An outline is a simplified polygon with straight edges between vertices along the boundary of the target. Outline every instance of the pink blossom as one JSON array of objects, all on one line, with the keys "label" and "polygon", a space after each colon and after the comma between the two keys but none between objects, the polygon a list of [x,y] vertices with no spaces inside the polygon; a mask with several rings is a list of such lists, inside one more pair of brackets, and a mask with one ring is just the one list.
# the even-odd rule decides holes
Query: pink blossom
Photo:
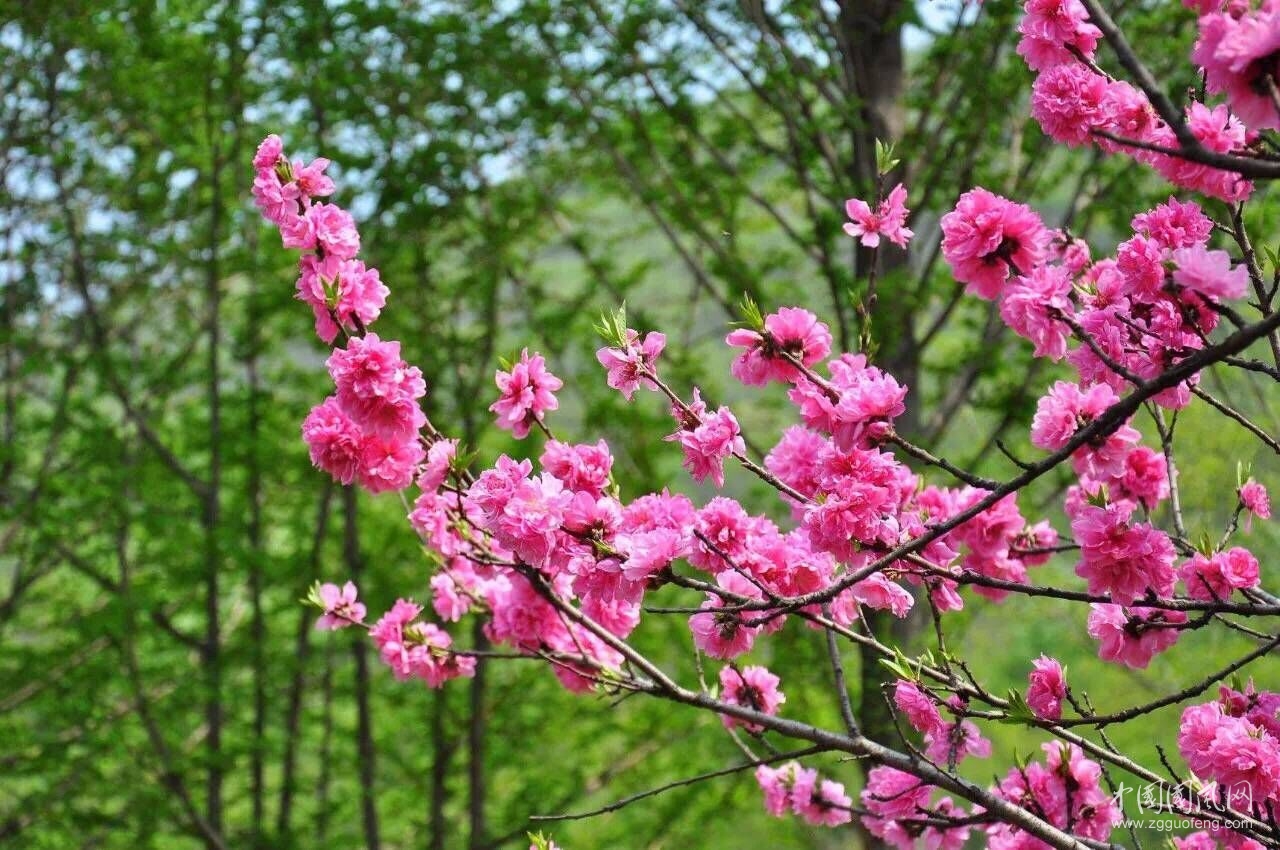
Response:
[{"label": "pink blossom", "polygon": [[[684,421],[681,429],[665,439],[679,441],[684,450],[684,465],[694,480],[700,482],[710,477],[717,487],[724,486],[724,461],[728,456],[744,454],[745,446],[737,420],[729,409],[722,406],[714,413],[700,413],[700,422]],[[705,408],[695,390],[694,402],[690,409],[696,414],[699,407]],[[679,420],[689,419],[683,409],[677,408],[675,412]]]},{"label": "pink blossom", "polygon": [[714,658],[730,660],[750,651],[761,627],[743,625],[740,614],[716,610],[716,606],[711,600],[702,606],[702,611],[690,617],[689,623],[695,645],[703,652]]},{"label": "pink blossom", "polygon": [[320,157],[305,165],[299,160],[294,161],[292,168],[294,180],[302,194],[308,197],[316,197],[327,196],[333,193],[335,186],[334,181],[323,173],[330,164],[330,160]]},{"label": "pink blossom", "polygon": [[315,317],[317,335],[327,343],[332,343],[339,331],[339,324],[345,327],[354,327],[357,321],[366,328],[378,318],[390,291],[382,282],[377,269],[370,269],[358,260],[342,260],[330,254],[322,258],[312,254],[306,254],[300,260],[300,275],[297,285],[297,298],[311,306]]},{"label": "pink blossom", "polygon": [[546,442],[540,462],[544,469],[562,481],[568,489],[601,495],[609,485],[613,459],[607,443],[602,439],[593,444],[574,445],[552,440]]},{"label": "pink blossom", "polygon": [[[1241,506],[1255,516],[1261,519],[1269,519],[1271,515],[1271,507],[1268,492],[1263,485],[1250,478],[1239,488],[1238,494]],[[1245,525],[1248,527],[1248,518]]]},{"label": "pink blossom", "polygon": [[967,719],[948,724],[936,731],[925,735],[926,754],[930,759],[940,763],[955,764],[970,756],[981,758],[989,758],[992,751],[992,743],[982,736],[976,725]]},{"label": "pink blossom", "polygon": [[317,241],[314,221],[307,215],[299,215],[289,214],[282,217],[279,223],[283,247],[297,250],[310,251],[316,248]]},{"label": "pink blossom", "polygon": [[566,511],[572,500],[572,494],[566,492],[560,480],[544,472],[541,476],[527,478],[517,483],[499,512],[494,512],[487,517],[486,526],[501,544],[533,567],[545,568],[557,541],[556,533],[563,523]]},{"label": "pink blossom", "polygon": [[363,430],[397,443],[414,439],[427,420],[417,400],[426,394],[426,386],[419,368],[409,366],[401,359],[399,341],[382,341],[374,332],[362,337],[351,337],[345,349],[335,349],[327,361],[329,371],[337,387],[337,398],[343,409]]},{"label": "pink blossom", "polygon": [[450,472],[456,459],[459,442],[455,439],[436,439],[427,450],[426,461],[416,482],[417,486],[424,492],[434,492],[443,484]]},{"label": "pink blossom", "polygon": [[308,448],[313,465],[329,474],[342,484],[349,485],[355,480],[361,468],[364,435],[343,410],[336,397],[331,396],[312,410],[303,422],[302,433]]},{"label": "pink blossom", "polygon": [[272,169],[280,159],[283,153],[283,142],[277,134],[270,134],[258,145],[253,161],[254,169]]},{"label": "pink blossom", "polygon": [[819,780],[816,770],[802,769],[797,771],[791,791],[793,811],[809,823],[818,826],[838,826],[851,821],[852,815],[850,808],[853,800],[846,795],[843,784],[830,780]]},{"label": "pink blossom", "polygon": [[1181,202],[1171,196],[1167,202],[1133,218],[1132,225],[1135,231],[1154,240],[1163,248],[1170,251],[1181,248],[1187,248],[1207,242],[1212,232],[1212,222],[1195,202]]},{"label": "pink blossom", "polygon": [[1147,524],[1130,522],[1131,509],[1119,504],[1112,504],[1105,507],[1085,506],[1072,520],[1072,533],[1081,548],[1081,556],[1076,568],[1076,574],[1087,580],[1089,592],[1095,594],[1108,594],[1116,603],[1129,604],[1150,595],[1170,597],[1176,579],[1173,567],[1175,551],[1167,535]]},{"label": "pink blossom", "polygon": [[915,776],[892,767],[881,765],[868,771],[866,785],[861,794],[861,802],[873,818],[889,821],[918,818],[926,808],[931,788]]},{"label": "pink blossom", "polygon": [[1105,78],[1077,62],[1055,66],[1042,72],[1035,81],[1032,91],[1031,113],[1048,136],[1069,146],[1087,145],[1092,139],[1091,130],[1106,122],[1104,107],[1108,84]]},{"label": "pink blossom", "polygon": [[358,478],[360,486],[372,493],[403,490],[411,484],[416,476],[419,465],[424,458],[425,452],[418,440],[413,438],[400,442],[385,439],[375,435],[365,434],[361,450],[360,470]]},{"label": "pink blossom", "polygon": [[784,431],[778,443],[765,458],[765,468],[786,484],[806,496],[811,497],[818,492],[815,461],[818,455],[826,446],[828,441],[819,434],[801,426],[792,426]]},{"label": "pink blossom", "polygon": [[1152,511],[1158,503],[1169,496],[1168,464],[1165,457],[1161,452],[1146,446],[1135,446],[1125,457],[1123,473],[1107,482],[1114,498],[1134,501]]},{"label": "pink blossom", "polygon": [[1017,204],[981,188],[975,188],[961,196],[955,209],[942,217],[941,226],[943,234],[942,253],[957,280],[967,284],[967,291],[987,299],[994,299],[1009,276],[1029,274],[1044,258],[1048,241],[1048,233],[1038,215],[1025,205]]},{"label": "pink blossom", "polygon": [[[440,572],[431,578],[430,583],[433,592],[432,599],[434,609],[441,619],[450,622],[456,622],[472,608],[472,599],[466,587],[454,570]],[[464,559],[458,559],[459,566],[468,562]],[[474,574],[470,577],[474,580]]]},{"label": "pink blossom", "polygon": [[811,428],[830,433],[839,449],[870,448],[892,431],[892,421],[906,411],[904,401],[908,391],[891,376],[874,367],[867,366],[865,356],[845,354],[827,364],[832,377],[825,388],[803,377],[789,391],[789,398],[799,409],[805,424]]},{"label": "pink blossom", "polygon": [[[1013,767],[995,790],[998,795],[1011,802],[1026,808],[1055,826],[1087,839],[1105,841],[1122,816],[1114,798],[1102,788],[1102,770],[1098,764],[1086,758],[1078,746],[1051,742],[1041,745],[1046,756],[1044,764],[1033,762],[1024,767]],[[1031,850],[1042,845],[1011,823],[999,820],[987,827],[988,846],[994,850]]]},{"label": "pink blossom", "polygon": [[1166,650],[1176,643],[1180,634],[1177,628],[1169,628],[1187,622],[1187,616],[1184,612],[1136,607],[1127,609],[1118,605],[1106,604],[1092,604],[1088,622],[1088,634],[1100,642],[1099,655],[1104,660],[1117,662],[1136,669],[1145,669],[1155,655]]},{"label": "pink blossom", "polygon": [[[1070,443],[1080,429],[1086,427],[1120,399],[1108,384],[1095,384],[1084,391],[1075,383],[1059,381],[1038,402],[1031,429],[1031,442],[1038,447],[1050,451],[1057,451]],[[1140,438],[1139,432],[1127,425],[1122,425],[1100,442],[1096,440],[1081,446],[1072,455],[1077,472],[1103,477],[1123,474],[1125,460]]]},{"label": "pink blossom", "polygon": [[643,374],[654,372],[656,360],[664,349],[666,338],[664,334],[656,332],[646,333],[642,340],[637,331],[627,329],[627,344],[625,349],[602,347],[596,353],[597,360],[608,370],[607,385],[622,392],[627,401],[631,400],[636,389],[642,386],[648,389],[657,389],[657,385]]},{"label": "pink blossom", "polygon": [[1016,49],[1032,70],[1041,71],[1066,63],[1078,61],[1069,48],[1090,59],[1094,56],[1101,31],[1088,21],[1087,11],[1079,0],[1028,0],[1024,5],[1025,14],[1017,29],[1022,36]]},{"label": "pink blossom", "polygon": [[1004,291],[1000,304],[1000,313],[1006,324],[1017,333],[1035,344],[1034,355],[1056,361],[1065,356],[1071,328],[1062,318],[1073,318],[1075,310],[1069,296],[1072,290],[1072,281],[1069,273],[1063,266],[1038,266],[1028,275],[1016,277]]},{"label": "pink blossom", "polygon": [[316,622],[316,628],[323,630],[335,630],[363,622],[366,615],[366,606],[357,600],[357,589],[353,582],[347,581],[340,587],[332,583],[322,583],[317,589],[317,596],[323,608],[323,613]]},{"label": "pink blossom", "polygon": [[358,254],[360,247],[360,238],[353,218],[349,213],[336,205],[322,203],[313,205],[307,210],[306,215],[314,229],[316,243],[328,254],[343,259],[352,259]]},{"label": "pink blossom", "polygon": [[900,247],[906,247],[914,232],[904,226],[909,213],[905,205],[907,194],[905,187],[899,182],[879,204],[874,213],[866,202],[856,199],[846,200],[846,213],[851,220],[843,225],[844,231],[852,237],[859,239],[862,245],[871,248],[879,247],[881,235]]},{"label": "pink blossom", "polygon": [[[721,687],[720,697],[722,701],[769,715],[777,715],[780,707],[786,700],[785,695],[778,689],[780,679],[763,666],[747,666],[739,670],[731,665],[721,669],[719,676]],[[750,732],[757,733],[763,731],[763,726],[735,718],[725,714],[720,717],[726,728],[741,726]]]},{"label": "pink blossom", "polygon": [[408,600],[398,599],[391,609],[372,627],[370,634],[384,662],[390,666],[398,679],[406,679],[412,676],[415,662],[415,653],[405,633],[405,628],[416,619],[422,610],[420,606]]},{"label": "pink blossom", "polygon": [[299,216],[300,192],[294,183],[282,184],[274,167],[259,168],[253,183],[252,192],[255,203],[266,218],[279,226]]},{"label": "pink blossom", "polygon": [[1066,686],[1063,668],[1057,660],[1042,654],[1039,658],[1033,661],[1033,670],[1030,674],[1026,700],[1033,713],[1041,719],[1055,721],[1061,718],[1063,702],[1066,698]]},{"label": "pink blossom", "polygon": [[[1151,154],[1148,158],[1157,171],[1172,183],[1229,202],[1245,200],[1253,193],[1253,184],[1236,173],[1193,162],[1175,155]],[[1214,153],[1241,153],[1247,144],[1249,135],[1242,123],[1223,105],[1212,108],[1198,102],[1193,102],[1186,108],[1187,128],[1201,145]],[[1173,130],[1161,124],[1149,134],[1149,141],[1163,148],[1177,149],[1179,144]]]},{"label": "pink blossom", "polygon": [[1235,590],[1252,588],[1258,586],[1260,575],[1258,560],[1247,550],[1240,547],[1235,548],[1209,556],[1197,553],[1179,569],[1179,574],[1186,586],[1188,597],[1205,601],[1227,601]]},{"label": "pink blossom", "polygon": [[499,399],[490,406],[489,410],[496,414],[499,427],[511,431],[516,438],[522,439],[527,436],[533,423],[543,423],[545,412],[558,410],[559,404],[554,392],[563,387],[563,382],[546,369],[544,358],[539,354],[530,355],[526,349],[521,352],[520,360],[513,364],[509,372],[498,371],[495,375],[495,381],[500,393]]},{"label": "pink blossom", "polygon": [[1222,299],[1242,297],[1246,293],[1249,283],[1248,269],[1242,264],[1232,268],[1230,255],[1224,251],[1209,251],[1200,246],[1174,250],[1172,259],[1176,267],[1173,273],[1173,281],[1179,285],[1205,296]]},{"label": "pink blossom", "polygon": [[1280,116],[1268,91],[1268,77],[1273,86],[1280,73],[1280,12],[1264,3],[1264,8],[1237,15],[1218,12],[1202,16],[1199,21],[1199,36],[1192,53],[1192,59],[1204,69],[1206,85],[1210,92],[1226,94],[1232,109],[1246,125],[1254,129],[1280,129]]},{"label": "pink blossom", "polygon": [[763,331],[740,328],[729,333],[725,339],[728,345],[747,349],[731,363],[731,373],[745,384],[763,386],[771,380],[783,382],[794,381],[800,377],[800,371],[783,355],[787,355],[808,367],[829,355],[832,339],[829,328],[808,310],[794,307],[783,307],[765,318]]},{"label": "pink blossom", "polygon": [[766,812],[776,817],[782,816],[788,809],[790,802],[790,784],[793,780],[795,770],[798,766],[793,762],[780,768],[763,765],[758,766],[755,772],[756,779],[763,793]]},{"label": "pink blossom", "polygon": [[915,683],[905,680],[898,680],[895,686],[894,702],[898,709],[906,716],[912,727],[923,733],[937,733],[945,728],[945,723],[933,699]]},{"label": "pink blossom", "polygon": [[870,608],[880,610],[888,610],[899,618],[905,617],[914,604],[914,597],[902,586],[890,580],[881,573],[874,573],[865,579],[854,584],[851,589],[852,595],[857,601]]}]

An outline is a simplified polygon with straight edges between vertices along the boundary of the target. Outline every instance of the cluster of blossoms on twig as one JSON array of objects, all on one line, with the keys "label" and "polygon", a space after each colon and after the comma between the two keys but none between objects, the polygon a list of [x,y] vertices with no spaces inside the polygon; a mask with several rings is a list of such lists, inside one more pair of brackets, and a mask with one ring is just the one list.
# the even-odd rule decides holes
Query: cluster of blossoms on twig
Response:
[{"label": "cluster of blossoms on twig", "polygon": [[[730,729],[760,735],[775,727],[786,701],[779,676],[762,666],[737,664],[759,641],[795,622],[876,645],[899,674],[890,702],[924,743],[906,762],[871,768],[857,810],[842,785],[797,762],[755,769],[768,811],[834,827],[860,815],[867,829],[895,846],[958,850],[977,826],[997,850],[1037,850],[1058,833],[1105,842],[1122,815],[1104,786],[1102,762],[1119,756],[1070,736],[1069,727],[1098,719],[1071,695],[1061,663],[1044,655],[1032,663],[1026,692],[1004,701],[957,674],[949,659],[905,667],[860,627],[867,609],[903,617],[923,603],[939,618],[966,605],[963,587],[996,603],[1013,593],[1035,593],[1090,604],[1087,629],[1104,660],[1140,669],[1219,613],[1268,604],[1257,559],[1242,546],[1227,547],[1240,516],[1270,517],[1267,490],[1252,478],[1238,482],[1236,516],[1220,544],[1193,545],[1177,517],[1172,531],[1160,528],[1151,515],[1177,492],[1165,412],[1184,409],[1198,393],[1197,356],[1214,352],[1211,336],[1223,320],[1248,329],[1230,303],[1261,286],[1252,267],[1209,245],[1216,225],[1197,203],[1174,199],[1133,217],[1132,234],[1109,257],[1094,259],[1086,242],[1047,227],[1033,209],[977,187],[941,219],[941,252],[954,277],[1047,359],[1069,363],[1077,378],[1050,385],[1038,403],[1029,438],[1049,455],[1008,485],[971,475],[905,440],[895,429],[910,389],[859,353],[833,353],[830,328],[802,306],[767,313],[747,303],[745,324],[727,335],[733,377],[750,386],[782,385],[797,417],[762,458],[752,458],[734,412],[667,383],[658,372],[667,337],[628,327],[624,310],[603,317],[598,357],[608,384],[631,402],[642,389],[671,407],[674,442],[692,479],[721,486],[734,463],[775,488],[791,517],[786,525],[720,495],[701,505],[668,489],[625,498],[614,480],[607,442],[562,442],[547,421],[563,385],[540,354],[525,351],[496,374],[495,424],[541,447],[475,470],[423,414],[424,377],[401,358],[400,345],[370,331],[389,294],[376,271],[357,259],[361,241],[350,213],[317,199],[335,191],[324,160],[291,162],[273,135],[255,156],[254,199],[289,247],[301,250],[297,296],[313,308],[319,338],[334,346],[327,363],[335,391],[306,417],[302,430],[315,466],[371,492],[416,490],[408,519],[438,563],[430,582],[432,622],[419,604],[403,598],[370,627],[353,585],[320,585],[312,595],[324,628],[363,625],[396,675],[436,685],[474,672],[475,654],[455,647],[444,625],[480,615],[488,640],[515,653],[542,657],[569,690],[632,689],[692,700],[625,642],[640,624],[647,593],[672,583],[703,595],[700,606],[687,610],[690,640],[702,654],[723,661],[717,693],[702,692]],[[1048,134],[1068,144],[1096,143],[1152,165],[1171,182],[1224,200],[1243,201],[1253,189],[1240,175],[1176,156],[1181,138],[1135,86],[1108,76],[1094,61],[1101,34],[1081,0],[1027,0],[1019,52],[1038,74],[1031,109]],[[1280,799],[1279,695],[1250,687],[1185,710],[1178,747],[1195,776],[1249,793],[1225,792],[1207,803],[1271,822]],[[1195,59],[1230,105],[1191,104],[1184,125],[1205,150],[1242,155],[1258,129],[1280,126],[1280,98],[1259,107],[1254,48],[1280,27],[1269,5],[1196,3],[1202,13]],[[1044,744],[1044,760],[1015,767],[989,791],[943,782],[965,758],[989,758],[992,748],[976,721],[994,714],[1047,728],[1062,740]],[[874,204],[849,200],[847,233],[869,249],[908,243],[906,188],[899,184]],[[1069,533],[1022,512],[1020,487],[1062,463],[1076,474],[1063,502]],[[1061,549],[1074,549],[1083,589],[1036,587],[1028,576]],[[1133,417],[1146,401],[1163,448],[1146,447]],[[955,477],[958,487],[927,480],[903,456]],[[1255,839],[1225,828],[1201,841],[1218,839],[1239,850]],[[1030,812],[1047,831],[1036,833],[1009,811]],[[975,805],[967,811],[942,792],[959,789]]]}]

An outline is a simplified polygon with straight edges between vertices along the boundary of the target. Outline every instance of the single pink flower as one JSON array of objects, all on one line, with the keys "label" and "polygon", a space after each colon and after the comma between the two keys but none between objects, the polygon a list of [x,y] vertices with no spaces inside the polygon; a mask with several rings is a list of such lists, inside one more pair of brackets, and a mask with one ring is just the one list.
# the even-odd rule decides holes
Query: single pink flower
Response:
[{"label": "single pink flower", "polygon": [[1045,720],[1057,720],[1061,718],[1063,702],[1066,698],[1066,686],[1064,672],[1062,666],[1057,660],[1042,654],[1039,658],[1033,661],[1033,669],[1029,676],[1029,683],[1026,695],[1026,702],[1036,716]]},{"label": "single pink flower", "polygon": [[784,307],[764,318],[764,329],[759,331],[743,328],[737,329],[728,334],[725,341],[728,345],[747,349],[731,363],[731,373],[746,385],[762,386],[771,381],[792,382],[801,377],[801,373],[790,360],[795,360],[808,367],[830,354],[832,338],[829,328],[808,310],[795,307]]},{"label": "single pink flower", "polygon": [[987,299],[994,299],[1010,275],[1027,275],[1043,260],[1050,237],[1039,216],[1027,206],[1015,203],[981,188],[976,188],[961,196],[955,209],[942,217],[941,228],[943,233],[942,252],[957,281],[967,284],[967,291]]},{"label": "single pink flower", "polygon": [[[780,679],[763,666],[746,666],[740,670],[730,665],[720,670],[719,678],[721,686],[720,697],[724,702],[769,715],[776,715],[786,698],[779,688]],[[760,725],[721,714],[721,719],[726,728],[741,726],[750,732],[757,733],[764,729]]]},{"label": "single pink flower", "polygon": [[500,392],[500,398],[490,406],[489,410],[496,414],[499,427],[511,431],[515,437],[522,439],[527,436],[532,425],[543,422],[546,412],[557,410],[560,405],[554,393],[563,387],[563,381],[547,370],[543,356],[536,353],[531,356],[525,348],[520,358],[511,368],[509,372],[498,371],[495,375],[495,381]]},{"label": "single pink flower", "polygon": [[335,630],[363,622],[366,615],[366,606],[358,601],[356,585],[348,580],[341,587],[332,583],[321,584],[317,590],[317,596],[323,607],[323,613],[316,622],[316,628],[323,630]]},{"label": "single pink flower", "polygon": [[641,338],[638,332],[627,328],[627,344],[624,349],[603,347],[596,352],[597,360],[608,370],[607,385],[622,392],[627,401],[631,400],[636,389],[642,387],[656,391],[657,385],[644,373],[654,373],[656,361],[665,347],[666,336],[658,332],[647,333]]},{"label": "single pink flower", "polygon": [[874,213],[865,201],[854,199],[846,200],[845,210],[851,221],[844,224],[843,229],[848,235],[859,240],[863,246],[871,248],[878,247],[882,236],[900,247],[905,247],[914,234],[905,225],[909,212],[905,205],[907,194],[905,187],[899,182],[879,204]]}]

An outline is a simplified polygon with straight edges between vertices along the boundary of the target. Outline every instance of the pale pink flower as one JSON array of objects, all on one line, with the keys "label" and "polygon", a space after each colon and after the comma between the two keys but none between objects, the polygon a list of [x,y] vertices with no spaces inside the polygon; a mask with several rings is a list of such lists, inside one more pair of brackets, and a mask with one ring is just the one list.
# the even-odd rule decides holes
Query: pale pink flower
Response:
[{"label": "pale pink flower", "polygon": [[597,360],[608,370],[607,385],[620,391],[629,402],[635,391],[639,387],[656,390],[658,386],[643,373],[654,373],[655,363],[665,346],[665,335],[658,332],[647,333],[641,338],[637,331],[627,329],[627,346],[623,349],[603,347],[596,352]]},{"label": "pale pink flower", "polygon": [[316,621],[316,628],[323,630],[335,630],[363,622],[366,615],[366,606],[358,601],[356,585],[348,580],[341,587],[332,583],[322,583],[317,590],[318,598],[323,607],[324,612]]},{"label": "pale pink flower", "polygon": [[878,248],[882,236],[900,247],[906,247],[914,232],[904,226],[910,211],[906,207],[907,189],[899,182],[879,204],[874,213],[866,202],[858,199],[846,200],[846,213],[851,220],[843,225],[844,231],[850,236],[858,239],[864,247]]}]

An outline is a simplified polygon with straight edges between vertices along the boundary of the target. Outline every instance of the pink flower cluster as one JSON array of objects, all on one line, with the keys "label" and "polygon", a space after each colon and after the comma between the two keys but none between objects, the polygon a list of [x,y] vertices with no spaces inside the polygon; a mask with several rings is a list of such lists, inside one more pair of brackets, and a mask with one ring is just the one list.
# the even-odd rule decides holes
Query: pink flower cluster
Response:
[{"label": "pink flower cluster", "polygon": [[[1032,763],[1023,768],[1013,768],[994,790],[998,796],[1034,813],[1054,826],[1086,839],[1105,841],[1121,818],[1121,812],[1112,795],[1101,787],[1102,770],[1099,764],[1086,758],[1078,746],[1051,742],[1042,745],[1045,761]],[[994,850],[1045,850],[1049,845],[1012,824],[997,822],[987,828],[988,846]]]},{"label": "pink flower cluster", "polygon": [[[648,593],[675,582],[706,594],[687,622],[692,643],[704,656],[729,661],[718,673],[722,724],[762,735],[787,703],[778,676],[763,666],[737,661],[791,620],[826,620],[845,630],[872,608],[904,617],[925,597],[937,616],[963,608],[962,584],[995,601],[1025,588],[1029,572],[1061,548],[1053,526],[1024,517],[1015,492],[993,497],[990,483],[951,488],[928,484],[894,452],[927,458],[894,431],[909,389],[859,354],[832,354],[832,333],[811,311],[787,306],[729,334],[733,376],[746,385],[784,384],[797,420],[755,465],[736,416],[724,405],[712,411],[695,387],[687,403],[656,374],[666,337],[629,329],[621,316],[603,329],[610,344],[596,352],[610,385],[631,401],[638,388],[660,391],[671,401],[685,467],[694,481],[724,485],[725,462],[734,458],[781,492],[791,520],[751,513],[734,499],[719,495],[700,505],[667,489],[626,498],[613,479],[613,455],[605,440],[578,444],[554,439],[544,420],[564,384],[529,350],[497,374],[496,424],[523,439],[535,427],[546,433],[538,459],[504,455],[473,473],[423,415],[423,374],[402,359],[400,345],[368,330],[387,295],[376,272],[358,261],[359,236],[345,211],[311,199],[333,192],[322,161],[291,164],[272,138],[258,151],[255,198],[289,245],[305,251],[300,285],[327,342],[345,337],[327,361],[334,394],[312,410],[302,429],[314,463],[345,484],[356,482],[373,492],[418,487],[408,518],[439,567],[430,580],[433,619],[447,623],[478,614],[490,642],[547,659],[563,686],[575,692],[617,686],[630,673],[624,641],[638,626]],[[1239,546],[1179,559],[1174,539],[1150,522],[1150,513],[1170,495],[1170,462],[1114,410],[1124,394],[1205,345],[1218,320],[1220,301],[1245,295],[1249,273],[1208,244],[1214,227],[1197,205],[1174,200],[1133,218],[1133,233],[1111,257],[1094,261],[1082,240],[1046,228],[1034,210],[976,188],[942,219],[942,254],[970,293],[996,302],[1003,320],[1044,358],[1068,361],[1078,379],[1058,381],[1040,398],[1030,432],[1033,445],[1069,458],[1076,477],[1063,504],[1091,605],[1087,628],[1102,659],[1142,669],[1196,623],[1168,599],[1223,601],[1259,587],[1259,561]],[[1099,36],[1077,0],[1028,0],[1020,51],[1040,74],[1035,102],[1048,132],[1081,143],[1099,126],[1135,128],[1143,123],[1119,101],[1123,90],[1078,60],[1092,56]],[[1184,712],[1179,747],[1195,773],[1250,793],[1250,802],[1280,800],[1279,695],[1250,689]],[[870,771],[861,797],[863,826],[893,847],[960,850],[977,824],[995,850],[1038,850],[1046,845],[1010,823],[965,811],[915,776],[881,764]],[[1105,842],[1121,813],[1100,786],[1101,769],[1074,746],[1046,743],[1044,761],[1011,770],[992,793],[1079,837]],[[992,754],[961,687],[939,685],[925,669],[894,683],[893,706],[923,740],[923,757],[951,771],[964,759]],[[475,660],[415,603],[401,598],[368,631],[394,675],[435,685],[474,673]],[[830,827],[849,823],[855,811],[843,785],[795,762],[756,770],[767,811]],[[876,211],[850,201],[850,233],[872,247],[882,237],[905,244],[905,191],[899,185]],[[1061,663],[1044,655],[1032,663],[1025,700],[1042,727],[1060,719],[1069,695]],[[315,587],[321,629],[362,624],[367,612],[350,583]],[[1250,478],[1239,486],[1237,515],[1270,516],[1266,490]],[[1154,403],[1174,410],[1190,403],[1186,382],[1155,395]],[[1090,103],[1118,100],[1107,124],[1091,123]],[[917,551],[895,561],[886,555],[911,540]]]},{"label": "pink flower cluster", "polygon": [[971,828],[965,820],[967,813],[946,796],[930,804],[934,789],[913,775],[888,766],[877,766],[869,771],[866,784],[861,794],[861,803],[866,812],[861,817],[862,824],[872,834],[898,850],[913,850],[920,839],[929,850],[960,850],[968,840]]},{"label": "pink flower cluster", "polygon": [[474,676],[475,658],[451,651],[452,640],[449,635],[432,623],[417,621],[423,608],[413,602],[401,599],[371,628],[370,634],[384,662],[388,664],[398,679],[419,678],[432,687],[438,687],[449,679]]},{"label": "pink flower cluster", "polygon": [[[1145,94],[1129,83],[1106,76],[1093,61],[1101,32],[1090,20],[1080,0],[1025,0],[1018,51],[1037,75],[1032,91],[1031,112],[1046,134],[1069,147],[1094,143],[1109,153],[1121,152],[1149,166],[1176,185],[1231,202],[1245,200],[1252,192],[1253,184],[1234,173],[1194,162],[1174,153],[1180,146],[1174,130],[1159,117]],[[1187,128],[1203,148],[1215,153],[1243,154],[1255,135],[1251,130],[1280,127],[1280,115],[1260,82],[1275,71],[1276,31],[1269,2],[1263,9],[1240,17],[1221,12],[1204,15],[1200,22],[1200,37],[1192,56],[1204,69],[1210,92],[1227,92],[1233,110],[1194,102],[1188,106],[1184,118]]]},{"label": "pink flower cluster", "polygon": [[816,770],[802,767],[797,762],[789,762],[777,769],[762,764],[757,768],[755,776],[764,794],[766,812],[777,817],[791,811],[813,825],[834,827],[850,822],[852,818],[852,799],[845,793],[843,784],[821,778]]},{"label": "pink flower cluster", "polygon": [[315,198],[332,194],[335,185],[324,173],[330,161],[320,158],[307,165],[285,158],[281,138],[271,135],[262,142],[255,155],[254,198],[263,215],[280,229],[285,247],[306,251],[299,263],[298,297],[313,307],[318,335],[327,343],[333,343],[340,330],[348,336],[347,347],[335,349],[327,362],[336,394],[313,409],[301,428],[313,463],[344,484],[356,483],[373,493],[408,487],[424,454],[417,437],[426,420],[418,401],[427,391],[420,371],[401,360],[399,342],[385,342],[365,329],[379,316],[388,292],[375,269],[368,268],[356,258],[361,243],[351,214],[332,204],[314,202]]},{"label": "pink flower cluster", "polygon": [[1265,816],[1280,800],[1280,693],[1255,691],[1251,681],[1242,692],[1223,686],[1218,700],[1188,707],[1182,713],[1177,739],[1179,751],[1193,773],[1204,781],[1216,783],[1214,802],[1226,805],[1241,813]]},{"label": "pink flower cluster", "polygon": [[280,229],[284,247],[306,251],[300,263],[297,297],[312,307],[315,317],[317,334],[327,343],[332,343],[340,328],[364,328],[376,320],[385,304],[388,290],[382,283],[376,269],[368,269],[356,258],[360,245],[359,235],[351,215],[335,205],[314,202],[315,198],[329,196],[334,190],[334,182],[323,173],[331,162],[321,157],[308,164],[284,156],[282,139],[272,134],[261,143],[254,158],[255,173],[253,196],[261,212]]}]

